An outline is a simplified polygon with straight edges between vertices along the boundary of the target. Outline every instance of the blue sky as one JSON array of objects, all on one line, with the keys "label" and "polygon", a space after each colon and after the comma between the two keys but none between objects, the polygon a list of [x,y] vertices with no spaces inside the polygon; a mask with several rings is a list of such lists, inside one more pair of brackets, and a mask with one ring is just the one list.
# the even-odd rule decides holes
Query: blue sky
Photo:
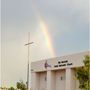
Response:
[{"label": "blue sky", "polygon": [[[2,14],[1,12],[2,18],[1,22],[2,34],[2,83],[7,86],[15,85],[15,81],[16,82],[20,79],[26,80],[26,75],[27,55],[27,47],[24,46],[25,43],[27,43],[27,35],[29,31],[31,34],[30,40],[35,42],[34,45],[31,46],[31,53],[30,55],[31,61],[35,61],[40,60],[47,58],[52,58],[52,57],[45,43],[43,34],[40,30],[38,26],[38,21],[36,13],[33,8],[32,0],[2,0],[2,7],[1,5]],[[89,2],[88,0],[34,0],[36,3],[37,7],[47,24],[49,29],[50,35],[53,41],[53,45],[56,53],[56,56],[60,56],[79,52],[86,51],[89,49],[89,4],[88,6]]]}]

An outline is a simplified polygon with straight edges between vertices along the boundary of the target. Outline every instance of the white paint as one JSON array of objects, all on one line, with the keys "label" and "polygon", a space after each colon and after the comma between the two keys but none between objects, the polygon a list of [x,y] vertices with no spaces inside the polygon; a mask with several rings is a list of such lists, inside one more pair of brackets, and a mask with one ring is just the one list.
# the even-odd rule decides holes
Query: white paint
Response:
[{"label": "white paint", "polygon": [[47,71],[47,90],[55,90],[55,73],[54,72],[50,70],[51,71]]},{"label": "white paint", "polygon": [[[80,67],[84,65],[83,60],[84,56],[89,54],[89,52],[85,52],[81,53],[70,55],[57,58],[49,59],[47,61],[48,65],[52,67],[49,67],[45,68],[45,64],[46,60],[36,62],[32,62],[31,66],[32,72],[32,90],[79,90],[79,86],[78,88],[79,85],[76,79],[75,78],[75,68]],[[55,65],[58,65],[58,67],[55,67]],[[62,66],[60,65],[64,65],[65,64],[66,66]],[[72,64],[70,65],[67,66],[67,64]],[[64,63],[62,62],[63,60],[64,62]],[[66,61],[68,62],[65,62]],[[58,63],[59,62],[61,63]]]},{"label": "white paint", "polygon": [[56,71],[56,83],[55,90],[66,90],[65,87],[66,89],[65,84],[66,79],[65,81],[66,78],[65,75],[65,70],[58,70],[60,71]]},{"label": "white paint", "polygon": [[47,78],[46,74],[47,76],[46,72],[42,72],[41,74],[40,72],[40,82],[38,82],[39,84],[39,90],[48,90],[46,89],[47,85],[46,87],[47,83]]},{"label": "white paint", "polygon": [[31,86],[32,90],[39,90],[39,86],[38,88],[40,80],[39,79],[39,74],[35,73],[33,73],[31,74],[32,78],[31,77],[32,84],[32,88]]},{"label": "white paint", "polygon": [[71,90],[71,82],[72,84],[71,79],[71,69],[69,68],[67,69],[66,70],[66,90]]}]

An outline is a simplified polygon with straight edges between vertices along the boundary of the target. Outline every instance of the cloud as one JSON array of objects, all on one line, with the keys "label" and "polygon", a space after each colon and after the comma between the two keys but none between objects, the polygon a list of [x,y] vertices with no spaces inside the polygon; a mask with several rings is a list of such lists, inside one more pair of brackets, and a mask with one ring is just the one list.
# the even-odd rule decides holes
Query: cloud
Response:
[{"label": "cloud", "polygon": [[[31,61],[35,61],[44,59],[52,57],[49,51],[45,41],[44,42],[44,37],[42,32],[41,31],[38,26],[38,22],[36,15],[31,6],[32,5],[31,0],[2,0],[2,77],[2,83],[6,85],[6,86],[10,86],[10,82],[11,83],[15,85],[15,82],[22,78],[22,79],[26,80],[27,58],[27,47],[23,46],[28,42],[28,34],[29,30],[31,34],[30,40],[34,42],[34,44],[30,46],[30,59]],[[58,57],[59,56],[65,53],[67,53],[81,50],[82,52],[83,48],[85,51],[88,47],[88,4],[88,0],[43,0],[37,0],[37,8],[39,8],[40,12],[40,13],[44,18],[46,22],[48,25],[49,31],[51,35],[51,38],[53,38],[53,43],[57,52]]]},{"label": "cloud", "polygon": [[[7,31],[4,31],[3,34],[4,39],[3,39],[4,41],[2,43],[2,81],[3,85],[10,86],[11,86],[11,84],[15,86],[15,84],[18,80],[22,78],[25,82],[26,81],[27,61],[27,47],[23,46],[28,42],[28,32],[24,31],[23,29],[24,29],[26,28],[22,28],[22,33],[15,31],[16,29],[17,31],[18,27],[14,27],[12,24],[12,27],[7,26]],[[30,45],[30,62],[33,61],[41,60],[43,59],[50,58],[51,56],[51,55],[48,49],[45,40],[44,42],[44,37],[41,31],[37,26],[34,31],[30,31],[30,40],[34,42],[34,44],[32,45]],[[28,25],[26,26],[29,32],[29,28],[30,29]],[[11,32],[7,32],[10,31],[13,29],[14,32],[13,33]],[[4,27],[3,29],[5,30]]]}]

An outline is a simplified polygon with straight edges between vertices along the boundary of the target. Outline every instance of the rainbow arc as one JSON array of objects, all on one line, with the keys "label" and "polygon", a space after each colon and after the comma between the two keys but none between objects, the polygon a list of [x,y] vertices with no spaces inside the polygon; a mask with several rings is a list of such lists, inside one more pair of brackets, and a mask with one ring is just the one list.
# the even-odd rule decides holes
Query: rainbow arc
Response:
[{"label": "rainbow arc", "polygon": [[52,41],[48,28],[48,26],[45,21],[43,17],[38,9],[37,4],[36,5],[35,0],[33,2],[33,8],[37,17],[38,17],[39,26],[44,35],[46,44],[52,56],[56,56],[53,45]]}]

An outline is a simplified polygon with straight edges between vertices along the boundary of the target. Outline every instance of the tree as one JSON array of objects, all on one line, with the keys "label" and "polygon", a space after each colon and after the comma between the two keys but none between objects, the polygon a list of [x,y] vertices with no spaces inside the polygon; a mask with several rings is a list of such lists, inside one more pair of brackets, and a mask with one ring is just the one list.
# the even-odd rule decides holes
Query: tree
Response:
[{"label": "tree", "polygon": [[7,90],[16,90],[12,87],[11,87]]},{"label": "tree", "polygon": [[90,84],[90,78],[89,74],[90,70],[90,56],[88,55],[84,57],[86,58],[83,60],[84,64],[84,66],[80,68],[77,68],[76,73],[78,74],[76,76],[79,81],[79,85],[80,83],[79,88],[85,90],[89,90]]},{"label": "tree", "polygon": [[17,81],[17,88],[21,90],[27,90],[26,85],[26,83],[25,85],[23,81],[19,81],[18,83]]}]

